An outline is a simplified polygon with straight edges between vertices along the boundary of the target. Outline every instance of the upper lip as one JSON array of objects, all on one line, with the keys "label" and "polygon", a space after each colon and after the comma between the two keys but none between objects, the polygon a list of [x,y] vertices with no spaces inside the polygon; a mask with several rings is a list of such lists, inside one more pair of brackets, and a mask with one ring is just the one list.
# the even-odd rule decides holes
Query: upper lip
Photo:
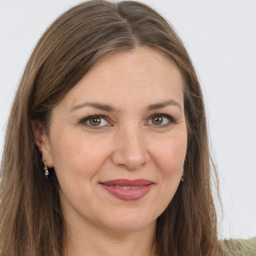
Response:
[{"label": "upper lip", "polygon": [[111,180],[99,182],[102,184],[110,186],[112,185],[121,186],[141,186],[145,185],[143,186],[154,184],[154,182],[148,180],[142,179],[128,180],[130,179],[114,179],[116,180]]}]

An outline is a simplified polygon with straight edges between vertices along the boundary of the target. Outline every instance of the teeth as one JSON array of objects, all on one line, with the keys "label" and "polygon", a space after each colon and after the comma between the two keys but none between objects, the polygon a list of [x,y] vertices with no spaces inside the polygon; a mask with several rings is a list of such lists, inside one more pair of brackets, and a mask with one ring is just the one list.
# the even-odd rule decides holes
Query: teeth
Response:
[{"label": "teeth", "polygon": [[144,186],[140,185],[141,186],[125,186],[113,185],[113,187],[120,188],[124,190],[131,190],[132,189],[133,190],[138,189]]},{"label": "teeth", "polygon": [[130,189],[137,189],[141,187],[139,186],[133,186],[135,187],[130,187]]}]

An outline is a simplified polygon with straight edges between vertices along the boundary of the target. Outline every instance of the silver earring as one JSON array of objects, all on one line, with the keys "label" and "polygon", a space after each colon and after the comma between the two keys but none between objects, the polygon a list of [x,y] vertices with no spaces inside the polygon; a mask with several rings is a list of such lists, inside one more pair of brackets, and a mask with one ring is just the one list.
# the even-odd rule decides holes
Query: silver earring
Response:
[{"label": "silver earring", "polygon": [[44,166],[44,170],[46,178],[48,178],[49,174],[49,171],[46,163],[43,159]]}]

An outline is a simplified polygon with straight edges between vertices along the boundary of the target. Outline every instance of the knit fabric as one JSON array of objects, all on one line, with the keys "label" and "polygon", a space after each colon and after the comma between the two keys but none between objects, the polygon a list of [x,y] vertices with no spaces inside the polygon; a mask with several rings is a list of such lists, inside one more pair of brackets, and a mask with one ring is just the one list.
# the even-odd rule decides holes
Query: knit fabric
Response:
[{"label": "knit fabric", "polygon": [[222,252],[222,256],[256,256],[256,237],[246,240],[240,239],[236,239],[224,240],[220,242],[220,244]]}]

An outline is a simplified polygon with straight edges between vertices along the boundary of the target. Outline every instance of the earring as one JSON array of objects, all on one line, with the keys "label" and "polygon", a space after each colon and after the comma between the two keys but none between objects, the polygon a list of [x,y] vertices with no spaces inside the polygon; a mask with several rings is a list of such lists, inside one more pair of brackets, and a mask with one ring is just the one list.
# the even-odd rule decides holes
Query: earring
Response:
[{"label": "earring", "polygon": [[184,181],[185,170],[183,168],[183,173],[181,178],[181,182],[185,182]]},{"label": "earring", "polygon": [[49,171],[46,163],[44,159],[43,161],[44,165],[44,170],[46,178],[48,178],[49,175]]}]

